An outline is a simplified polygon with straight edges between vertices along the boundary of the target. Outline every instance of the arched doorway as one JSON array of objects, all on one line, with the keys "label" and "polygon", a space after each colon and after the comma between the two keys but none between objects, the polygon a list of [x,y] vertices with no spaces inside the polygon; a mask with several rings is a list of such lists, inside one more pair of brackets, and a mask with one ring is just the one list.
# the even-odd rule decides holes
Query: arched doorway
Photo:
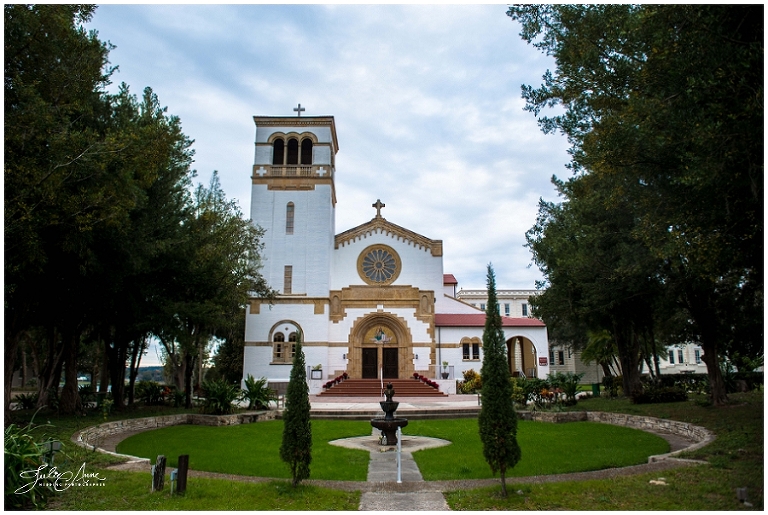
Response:
[{"label": "arched doorway", "polygon": [[357,320],[352,329],[350,336],[350,359],[348,369],[349,376],[353,378],[374,379],[381,377],[385,379],[394,379],[408,377],[413,373],[412,346],[408,330],[404,321],[392,315],[386,314],[371,314]]},{"label": "arched doorway", "polygon": [[538,377],[537,352],[535,347],[530,339],[520,336],[516,336],[507,340],[507,351],[508,363],[510,372],[513,377]]}]

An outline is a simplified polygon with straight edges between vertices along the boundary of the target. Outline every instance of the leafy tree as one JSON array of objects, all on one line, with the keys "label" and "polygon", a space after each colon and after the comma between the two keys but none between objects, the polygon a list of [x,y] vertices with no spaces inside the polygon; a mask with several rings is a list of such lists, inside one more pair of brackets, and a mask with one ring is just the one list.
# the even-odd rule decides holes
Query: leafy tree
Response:
[{"label": "leafy tree", "polygon": [[497,299],[495,277],[491,264],[487,273],[488,296],[485,325],[483,335],[483,360],[481,372],[482,380],[482,406],[478,418],[484,456],[494,474],[498,471],[501,477],[502,495],[507,496],[505,477],[507,469],[515,467],[521,456],[521,450],[516,439],[517,427],[517,417],[512,396],[512,388],[506,356],[506,344]]},{"label": "leafy tree", "polygon": [[[727,400],[718,362],[720,353],[762,353],[763,275],[763,5],[610,5],[576,5],[512,6],[507,13],[522,24],[522,38],[556,59],[556,71],[546,73],[542,87],[523,86],[526,109],[537,115],[545,108],[562,104],[562,114],[538,120],[544,132],[561,131],[569,137],[575,181],[588,176],[608,183],[609,198],[624,199],[633,219],[633,237],[663,264],[656,273],[667,305],[674,304],[687,313],[684,333],[702,346],[712,389],[712,402],[719,405]],[[656,322],[635,334],[647,335]],[[760,318],[760,323],[749,322],[750,316]]]},{"label": "leafy tree", "polygon": [[[66,308],[80,299],[71,297],[70,285],[48,272],[72,264],[71,255],[77,251],[93,226],[118,216],[130,200],[118,189],[122,177],[112,177],[101,169],[104,153],[112,150],[99,118],[105,108],[97,91],[106,85],[111,71],[106,66],[108,48],[93,34],[86,33],[82,26],[92,15],[94,6],[36,5],[4,5],[5,51],[4,157],[5,303],[6,413],[8,409],[10,381],[20,335],[37,323],[40,309],[53,304]],[[62,313],[69,322],[60,337],[50,338],[57,352],[49,354],[53,363],[49,370],[59,370],[65,360],[73,361],[76,353],[76,328],[81,321],[79,316]],[[50,297],[42,298],[40,291],[63,294],[69,302],[61,305]],[[69,383],[72,367],[68,365],[67,378]]]},{"label": "leafy tree", "polygon": [[312,439],[309,402],[305,360],[301,344],[302,335],[298,334],[295,352],[286,393],[285,406],[283,414],[284,427],[280,455],[281,459],[288,464],[291,469],[294,487],[298,485],[301,480],[309,478],[310,474]]},{"label": "leafy tree", "polygon": [[653,333],[654,315],[660,296],[659,270],[662,264],[635,235],[636,223],[631,196],[616,198],[613,194],[613,181],[599,180],[594,176],[586,175],[573,178],[565,182],[553,179],[558,191],[569,200],[560,204],[541,202],[536,224],[526,235],[535,262],[545,276],[547,289],[532,301],[536,312],[548,325],[552,318],[555,325],[595,332],[609,331],[620,362],[625,391],[629,396],[641,393],[640,370],[645,344]]},{"label": "leafy tree", "polygon": [[[207,188],[201,184],[196,188],[189,214],[183,225],[183,238],[176,250],[181,253],[176,262],[177,269],[170,286],[169,301],[162,307],[159,336],[176,375],[176,386],[187,393],[187,407],[191,407],[192,376],[196,364],[200,369],[213,337],[230,336],[234,329],[232,324],[242,320],[239,315],[250,295],[270,296],[271,292],[259,271],[261,265],[259,257],[261,230],[243,218],[236,202],[226,199],[215,171]],[[198,372],[198,382],[202,379]],[[237,329],[242,330],[242,324]]]}]

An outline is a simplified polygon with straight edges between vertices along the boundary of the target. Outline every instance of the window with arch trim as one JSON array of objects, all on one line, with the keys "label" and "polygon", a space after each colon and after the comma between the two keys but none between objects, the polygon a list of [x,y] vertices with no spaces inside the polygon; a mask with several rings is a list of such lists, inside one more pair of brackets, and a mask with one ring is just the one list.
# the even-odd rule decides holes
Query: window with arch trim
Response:
[{"label": "window with arch trim", "polygon": [[296,340],[296,332],[291,333],[289,336],[289,342],[285,343],[285,334],[278,332],[273,335],[273,363],[291,363],[295,354]]},{"label": "window with arch trim", "polygon": [[462,359],[465,361],[480,361],[480,349],[481,343],[479,337],[468,338],[470,337],[466,337],[461,339],[462,353]]},{"label": "window with arch trim", "polygon": [[312,164],[313,160],[312,152],[313,148],[313,143],[311,139],[306,138],[301,141],[301,155],[300,164]]},{"label": "window with arch trim", "polygon": [[273,143],[273,165],[284,165],[284,140],[278,137]]},{"label": "window with arch trim", "polygon": [[295,206],[293,202],[289,202],[286,207],[286,234],[290,235],[294,234],[294,218]]},{"label": "window with arch trim", "polygon": [[287,143],[287,152],[286,165],[299,165],[299,144],[297,138],[290,138]]},{"label": "window with arch trim", "polygon": [[300,140],[294,137],[289,138],[286,142],[284,138],[278,137],[272,142],[273,154],[272,165],[311,165],[313,162],[313,141],[310,137],[305,137]]}]

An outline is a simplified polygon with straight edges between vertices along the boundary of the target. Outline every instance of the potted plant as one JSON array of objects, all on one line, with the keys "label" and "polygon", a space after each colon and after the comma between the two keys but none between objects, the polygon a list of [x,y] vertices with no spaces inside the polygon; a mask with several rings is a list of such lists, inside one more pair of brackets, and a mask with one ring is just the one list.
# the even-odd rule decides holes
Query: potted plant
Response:
[{"label": "potted plant", "polygon": [[448,363],[447,361],[443,361],[442,363],[443,367],[442,377],[444,380],[448,379],[449,375],[448,368]]},{"label": "potted plant", "polygon": [[311,375],[311,379],[322,379],[322,364],[319,364],[313,367],[312,366]]}]

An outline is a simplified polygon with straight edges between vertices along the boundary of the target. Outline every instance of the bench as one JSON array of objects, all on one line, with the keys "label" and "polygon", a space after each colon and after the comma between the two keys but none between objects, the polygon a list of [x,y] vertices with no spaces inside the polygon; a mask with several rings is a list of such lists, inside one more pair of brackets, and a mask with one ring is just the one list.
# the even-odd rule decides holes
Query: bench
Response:
[{"label": "bench", "polygon": [[287,392],[288,382],[268,382],[267,385],[272,392],[274,396],[276,404],[279,409],[281,401],[285,408],[285,396]]}]

